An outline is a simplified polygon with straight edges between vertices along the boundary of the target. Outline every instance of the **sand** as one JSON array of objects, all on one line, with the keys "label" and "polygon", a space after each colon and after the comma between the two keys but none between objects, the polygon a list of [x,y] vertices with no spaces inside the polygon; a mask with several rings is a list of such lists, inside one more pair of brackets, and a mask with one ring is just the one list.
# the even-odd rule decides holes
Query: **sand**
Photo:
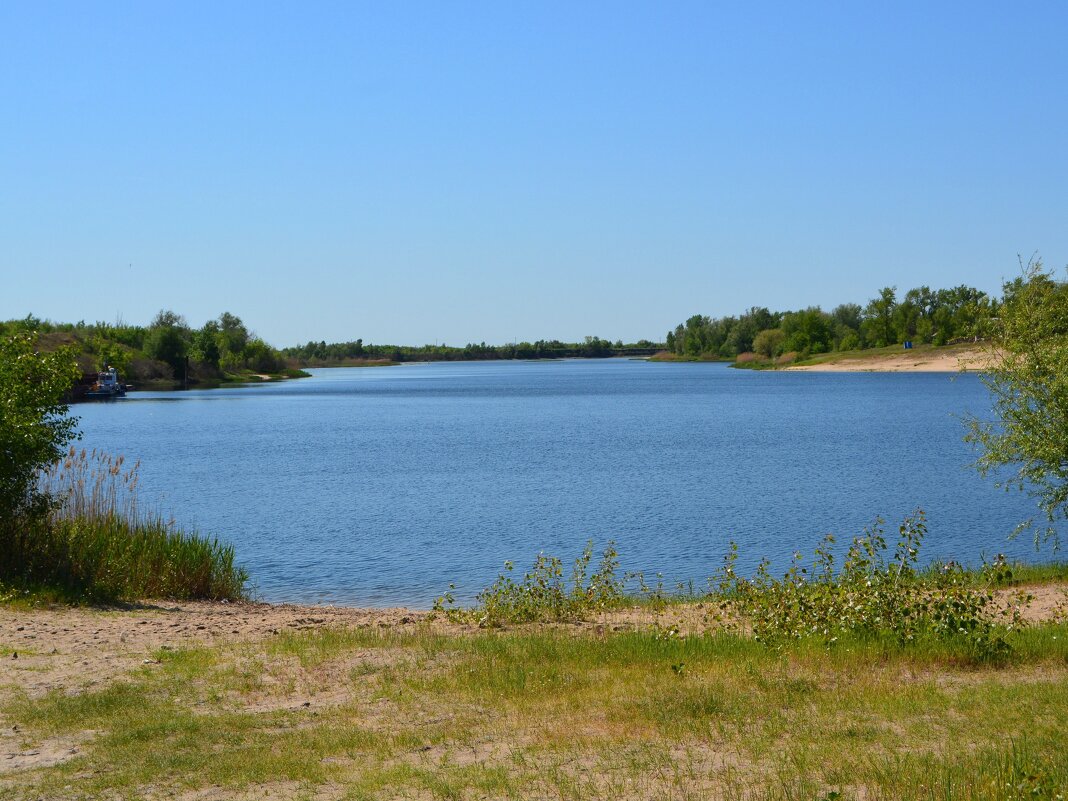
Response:
[{"label": "sand", "polygon": [[[312,631],[325,628],[368,627],[410,630],[427,625],[462,637],[476,631],[473,625],[451,624],[424,611],[246,603],[163,602],[105,609],[61,608],[27,610],[0,607],[0,693],[16,692],[36,699],[49,693],[78,694],[132,679],[140,670],[160,664],[158,657],[163,650],[234,643],[254,643],[284,632]],[[592,637],[606,636],[610,631],[673,629],[684,635],[722,626],[715,603],[669,606],[658,612],[647,607],[614,611],[577,624],[545,624],[549,627]],[[19,729],[0,717],[0,791],[6,780],[24,770],[54,766],[74,758],[96,733],[88,730],[71,736],[46,738],[26,748]],[[1025,589],[1033,598],[1022,614],[1029,623],[1068,618],[1068,585],[1040,585]],[[286,695],[285,702],[298,707],[331,702],[331,693],[303,695],[300,691]],[[1004,608],[1017,602],[1016,591],[1001,591],[998,599]],[[232,798],[227,794],[210,791],[200,798]],[[292,795],[279,789],[279,797]]]},{"label": "sand", "polygon": [[[162,602],[107,609],[67,608],[24,610],[0,607],[0,688],[17,688],[34,698],[52,691],[82,692],[97,685],[106,685],[156,659],[153,655],[161,649],[261,640],[280,633],[344,627],[411,628],[426,624],[461,635],[473,631],[475,626],[452,624],[428,612],[400,608],[370,609],[324,606],[273,605],[260,603]],[[613,631],[676,627],[682,635],[696,633],[719,626],[716,604],[668,606],[660,614],[647,607],[613,611],[576,624],[557,624],[561,629],[598,636]],[[1034,598],[1022,613],[1029,623],[1065,618],[1068,613],[1068,585],[1050,584],[1026,588]],[[1012,593],[1001,591],[1002,601],[1008,603]]]},{"label": "sand", "polygon": [[948,351],[940,350],[901,351],[901,353],[892,355],[880,354],[868,356],[844,358],[840,360],[805,366],[792,366],[784,369],[794,371],[827,372],[943,372],[952,373],[964,370],[984,370],[991,364],[989,355],[978,349]]}]

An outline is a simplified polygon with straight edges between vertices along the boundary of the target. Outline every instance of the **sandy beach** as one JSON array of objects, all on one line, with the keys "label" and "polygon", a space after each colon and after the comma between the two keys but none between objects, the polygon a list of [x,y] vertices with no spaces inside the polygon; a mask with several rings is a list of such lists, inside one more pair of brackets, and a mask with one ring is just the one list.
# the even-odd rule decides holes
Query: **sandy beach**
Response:
[{"label": "sandy beach", "polygon": [[963,370],[984,370],[991,364],[989,355],[978,349],[956,350],[931,350],[902,351],[898,354],[878,354],[869,356],[853,357],[811,365],[793,366],[784,369],[794,371],[827,372],[942,372],[951,373]]},{"label": "sandy beach", "polygon": [[[328,606],[303,606],[287,604],[164,601],[106,609],[64,607],[27,610],[0,607],[0,687],[16,687],[35,698],[51,691],[78,692],[97,685],[105,685],[151,661],[154,651],[264,640],[278,634],[338,628],[390,628],[414,630],[428,625],[442,633],[462,634],[477,631],[474,625],[449,623],[427,611],[398,608],[368,609]],[[546,625],[580,633],[601,634],[606,631],[641,630],[655,625],[675,627],[681,634],[697,634],[720,625],[714,604],[670,605],[658,613],[648,607],[625,608],[604,613],[586,621]],[[1068,611],[1068,586],[1046,584],[1025,588],[1033,600],[1021,611],[1025,620],[1033,623],[1063,619]],[[1016,590],[1000,590],[1001,602],[1008,603]]]}]

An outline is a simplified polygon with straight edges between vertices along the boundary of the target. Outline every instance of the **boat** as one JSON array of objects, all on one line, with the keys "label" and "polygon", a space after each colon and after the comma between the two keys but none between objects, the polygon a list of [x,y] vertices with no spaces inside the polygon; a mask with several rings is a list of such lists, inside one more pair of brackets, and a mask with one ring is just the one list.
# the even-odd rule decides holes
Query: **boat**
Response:
[{"label": "boat", "polygon": [[117,372],[114,367],[108,367],[106,371],[99,372],[97,381],[93,385],[86,393],[85,397],[90,398],[102,399],[122,397],[126,396],[126,386],[118,380]]}]

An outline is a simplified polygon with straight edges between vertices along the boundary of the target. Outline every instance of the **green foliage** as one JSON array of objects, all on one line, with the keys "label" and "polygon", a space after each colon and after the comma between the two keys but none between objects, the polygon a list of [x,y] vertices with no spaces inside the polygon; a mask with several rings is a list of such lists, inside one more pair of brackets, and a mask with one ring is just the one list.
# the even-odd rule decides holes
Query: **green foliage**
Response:
[{"label": "green foliage", "polygon": [[623,599],[623,582],[617,577],[619,564],[618,555],[613,543],[608,544],[595,571],[589,574],[593,542],[588,542],[583,552],[574,562],[569,586],[564,577],[563,563],[558,557],[539,554],[530,570],[517,582],[511,576],[515,566],[510,562],[505,562],[505,570],[494,583],[476,596],[476,606],[470,610],[456,606],[452,584],[449,591],[435,602],[434,609],[455,621],[477,622],[479,626],[490,627],[511,623],[583,619],[587,615],[619,605]]},{"label": "green foliage", "polygon": [[73,352],[67,349],[41,354],[35,348],[36,337],[29,333],[17,333],[0,339],[0,470],[0,525],[13,525],[16,518],[31,511],[41,500],[36,485],[38,471],[62,457],[67,444],[76,437],[76,420],[67,416],[67,407],[62,401],[76,379],[77,369]]},{"label": "green foliage", "polygon": [[186,357],[190,354],[191,332],[183,318],[173,312],[164,310],[159,312],[149,328],[145,338],[144,349],[148,357],[165,363],[170,367],[175,377],[186,376]]},{"label": "green foliage", "polygon": [[46,512],[0,527],[0,580],[26,588],[48,588],[69,600],[94,602],[166,597],[184,599],[236,599],[242,597],[247,573],[234,565],[233,547],[179,530],[158,515],[139,513],[136,500],[137,466],[125,467],[123,459],[71,449],[66,458],[43,472],[40,492],[51,500]]},{"label": "green foliage", "polygon": [[470,343],[462,347],[452,347],[445,345],[406,346],[365,344],[362,339],[341,343],[309,342],[304,345],[283,349],[283,355],[305,366],[334,366],[349,363],[480,360],[524,360],[570,358],[600,358],[626,356],[650,356],[664,349],[664,345],[644,340],[628,344],[613,342],[590,335],[583,342],[567,343],[556,340],[540,340],[533,342],[519,342],[496,346],[484,343]]},{"label": "green foliage", "polygon": [[766,359],[770,359],[780,355],[783,351],[783,345],[785,338],[783,330],[777,329],[767,329],[758,333],[753,342],[752,350]]},{"label": "green foliage", "polygon": [[[981,376],[993,399],[994,422],[970,417],[967,438],[981,453],[975,465],[984,476],[1009,466],[1017,472],[1006,478],[999,478],[999,486],[1021,489],[1032,495],[1049,523],[1068,518],[1068,286],[1043,270],[1041,262],[1034,259],[1022,268],[1023,276],[1005,285],[1005,299],[993,324],[991,347],[994,365]],[[1056,538],[1052,524],[1044,531],[1047,537]]]},{"label": "green foliage", "polygon": [[734,358],[752,350],[765,360],[773,359],[787,351],[805,355],[887,346],[910,340],[941,345],[980,338],[986,334],[997,307],[984,293],[972,287],[933,290],[925,286],[908,291],[900,302],[895,287],[885,287],[863,307],[853,303],[840,304],[830,314],[817,307],[781,312],[755,307],[737,317],[713,318],[695,314],[667,334],[667,348],[676,355],[690,360],[704,358]]},{"label": "green foliage", "polygon": [[877,297],[869,301],[864,311],[864,322],[866,338],[873,343],[875,347],[881,347],[895,342],[894,316],[896,304],[896,287],[886,287],[881,289]]},{"label": "green foliage", "polygon": [[783,314],[781,328],[785,340],[783,350],[807,353],[821,353],[829,351],[833,346],[833,319],[818,308],[813,307],[799,311]]},{"label": "green foliage", "polygon": [[219,369],[221,356],[219,345],[220,328],[218,321],[210,320],[200,329],[193,333],[190,354],[191,358],[214,370]]},{"label": "green foliage", "polygon": [[113,366],[120,375],[125,375],[130,367],[132,356],[129,348],[117,341],[109,339],[103,334],[95,331],[88,341],[87,350],[94,355],[97,369],[103,371]]},{"label": "green foliage", "polygon": [[122,379],[139,387],[156,382],[193,384],[226,380],[247,380],[252,372],[276,375],[285,373],[287,365],[281,353],[250,332],[238,317],[228,312],[196,329],[191,328],[181,316],[172,311],[160,311],[148,327],[103,323],[55,323],[32,317],[0,323],[0,336],[10,333],[39,333],[39,348],[49,352],[60,346],[71,346],[82,371],[87,373],[114,366]]},{"label": "green foliage", "polygon": [[1022,625],[1018,604],[999,609],[989,588],[1005,578],[1006,564],[1000,559],[982,569],[980,586],[976,586],[974,576],[952,561],[927,574],[916,570],[919,553],[927,528],[922,510],[902,522],[894,550],[890,554],[880,521],[849,545],[841,571],[834,571],[833,536],[829,535],[817,549],[812,567],[802,565],[799,553],[781,579],[773,577],[767,560],[761,561],[752,580],[736,575],[737,547],[733,545],[720,571],[710,580],[724,607],[740,614],[748,621],[757,640],[776,648],[786,642],[815,637],[832,644],[842,637],[880,638],[889,636],[903,645],[932,641],[958,643],[978,659],[998,658],[1008,651],[1007,634]]}]

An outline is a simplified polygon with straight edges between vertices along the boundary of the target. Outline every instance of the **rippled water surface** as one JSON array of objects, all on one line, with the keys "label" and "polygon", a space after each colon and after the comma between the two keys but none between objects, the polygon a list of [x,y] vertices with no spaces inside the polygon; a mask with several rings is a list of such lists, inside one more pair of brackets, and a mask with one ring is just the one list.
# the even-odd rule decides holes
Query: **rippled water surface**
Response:
[{"label": "rippled water surface", "polygon": [[1006,534],[1035,508],[1026,497],[1004,493],[973,473],[959,415],[989,409],[986,391],[976,377],[933,374],[752,373],[714,364],[669,364],[603,360],[523,363],[462,363],[313,371],[313,378],[254,387],[172,393],[135,393],[123,401],[75,407],[87,445],[140,458],[143,495],[181,523],[231,541],[264,600],[426,606],[452,581],[468,594],[491,582],[507,558],[524,567],[541,550],[573,558],[587,539],[616,541],[626,570],[662,571],[668,579],[702,581],[719,562],[731,538],[739,542],[746,567],[765,555],[783,562],[799,548],[807,553],[827,531],[846,541],[880,515],[895,524],[917,506],[928,512],[928,555],[976,561],[981,551],[1037,558],[1029,541],[1006,542]]}]

